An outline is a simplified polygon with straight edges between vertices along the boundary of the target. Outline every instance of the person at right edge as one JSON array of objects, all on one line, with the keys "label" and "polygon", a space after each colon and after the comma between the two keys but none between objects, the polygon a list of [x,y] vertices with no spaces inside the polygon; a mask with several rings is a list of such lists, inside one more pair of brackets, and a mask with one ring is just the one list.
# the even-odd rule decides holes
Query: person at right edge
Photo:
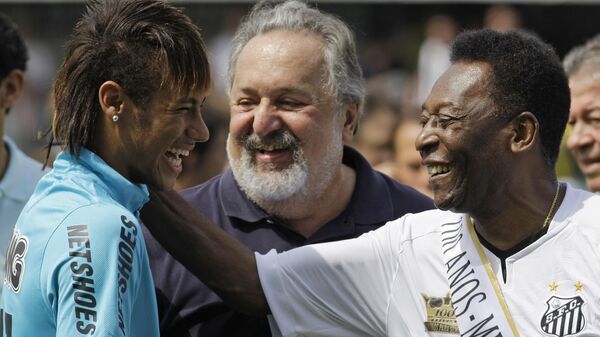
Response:
[{"label": "person at right edge", "polygon": [[600,193],[600,36],[599,34],[583,45],[575,47],[566,55],[563,63],[568,76],[571,95],[571,106],[569,120],[572,130],[567,140],[567,146],[575,158],[579,167],[585,178],[588,187],[592,192]]},{"label": "person at right edge", "polygon": [[[199,186],[181,192],[193,207],[254,251],[265,253],[272,249],[283,251],[302,245],[357,237],[407,213],[413,213],[433,208],[433,204],[429,198],[374,170],[358,152],[343,144],[351,139],[357,126],[364,99],[364,84],[351,30],[340,20],[298,1],[257,3],[239,28],[234,39],[229,69],[229,82],[231,113],[227,151],[231,170]],[[235,337],[269,336],[270,332],[266,317],[254,318],[236,312],[167,252],[150,234],[144,232],[156,288],[162,336]]]}]

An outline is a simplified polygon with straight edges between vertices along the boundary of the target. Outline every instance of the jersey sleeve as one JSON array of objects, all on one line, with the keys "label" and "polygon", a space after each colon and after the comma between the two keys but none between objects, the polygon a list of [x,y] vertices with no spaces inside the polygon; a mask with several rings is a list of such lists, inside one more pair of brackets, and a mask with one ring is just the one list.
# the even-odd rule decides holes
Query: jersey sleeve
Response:
[{"label": "jersey sleeve", "polygon": [[265,255],[256,255],[260,280],[272,313],[270,320],[272,330],[275,336],[337,336],[341,337],[386,336],[387,308],[394,277],[398,270],[397,255],[401,252],[396,238],[403,219],[399,219],[371,232],[365,234],[356,239],[306,246],[278,254],[273,250]]},{"label": "jersey sleeve", "polygon": [[56,319],[56,336],[74,336],[117,337],[130,336],[131,316],[139,286],[140,270],[139,265],[142,258],[140,247],[139,223],[135,216],[123,208],[112,205],[95,204],[79,208],[67,216],[53,234],[45,251],[40,283],[44,297],[54,312]]}]

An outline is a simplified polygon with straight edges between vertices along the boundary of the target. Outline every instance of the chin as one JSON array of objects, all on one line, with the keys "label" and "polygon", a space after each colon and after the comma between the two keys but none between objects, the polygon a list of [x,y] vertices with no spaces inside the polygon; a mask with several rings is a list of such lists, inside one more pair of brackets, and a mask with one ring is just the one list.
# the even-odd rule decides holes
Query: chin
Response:
[{"label": "chin", "polygon": [[437,196],[435,192],[434,193],[433,200],[434,204],[438,209],[446,211],[446,210],[450,210],[451,206],[451,202],[446,198],[441,196]]},{"label": "chin", "polygon": [[449,193],[445,193],[444,195],[440,195],[439,196],[440,192],[436,193],[434,190],[434,195],[433,200],[435,205],[438,209],[446,211],[450,211],[458,213],[463,213],[467,211],[464,208],[463,202],[461,202],[465,199],[460,196],[462,195],[457,195]]},{"label": "chin", "polygon": [[439,209],[445,211],[453,210],[452,206],[444,200],[443,201],[439,201],[435,199],[434,200],[434,205]]}]

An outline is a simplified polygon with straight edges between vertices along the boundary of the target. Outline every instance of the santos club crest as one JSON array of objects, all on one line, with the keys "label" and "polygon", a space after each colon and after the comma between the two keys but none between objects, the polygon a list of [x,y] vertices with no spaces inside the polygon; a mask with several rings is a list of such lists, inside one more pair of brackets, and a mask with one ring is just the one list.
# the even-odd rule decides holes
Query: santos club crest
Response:
[{"label": "santos club crest", "polygon": [[583,330],[586,322],[582,309],[583,304],[586,302],[579,296],[568,298],[562,298],[553,296],[546,302],[548,307],[541,320],[541,327],[544,332],[548,334],[560,337],[573,335]]}]

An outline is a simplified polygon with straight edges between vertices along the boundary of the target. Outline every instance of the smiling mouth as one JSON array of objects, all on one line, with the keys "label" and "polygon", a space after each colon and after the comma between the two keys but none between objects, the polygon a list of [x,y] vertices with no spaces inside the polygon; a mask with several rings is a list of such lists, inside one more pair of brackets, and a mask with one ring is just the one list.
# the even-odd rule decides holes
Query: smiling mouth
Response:
[{"label": "smiling mouth", "polygon": [[165,153],[167,160],[172,166],[177,167],[181,166],[182,161],[182,157],[186,157],[188,156],[190,151],[188,150],[175,148],[173,147],[168,149]]},{"label": "smiling mouth", "polygon": [[591,166],[599,165],[600,163],[600,157],[596,158],[581,158],[580,156],[579,161],[580,164],[581,162],[581,165],[586,167]]},{"label": "smiling mouth", "polygon": [[450,171],[450,166],[448,165],[429,165],[431,166],[427,166],[427,168],[428,174],[432,177],[446,173]]},{"label": "smiling mouth", "polygon": [[256,153],[257,152],[261,154],[275,154],[287,151],[290,148],[273,148],[269,149],[256,149]]},{"label": "smiling mouth", "polygon": [[292,151],[299,145],[299,141],[288,131],[283,130],[264,137],[260,137],[256,134],[252,134],[242,137],[240,141],[241,145],[250,153],[262,155],[273,155],[292,150]]},{"label": "smiling mouth", "polygon": [[[290,152],[291,148],[287,147],[280,147],[267,146],[254,149],[255,153],[254,158],[257,164],[266,165],[275,165],[276,163],[280,163],[287,162],[288,158],[291,156]],[[276,167],[272,167],[273,170]]]},{"label": "smiling mouth", "polygon": [[262,157],[279,156],[294,149],[288,144],[283,143],[267,144],[261,143],[263,144],[256,144],[247,149]]}]

